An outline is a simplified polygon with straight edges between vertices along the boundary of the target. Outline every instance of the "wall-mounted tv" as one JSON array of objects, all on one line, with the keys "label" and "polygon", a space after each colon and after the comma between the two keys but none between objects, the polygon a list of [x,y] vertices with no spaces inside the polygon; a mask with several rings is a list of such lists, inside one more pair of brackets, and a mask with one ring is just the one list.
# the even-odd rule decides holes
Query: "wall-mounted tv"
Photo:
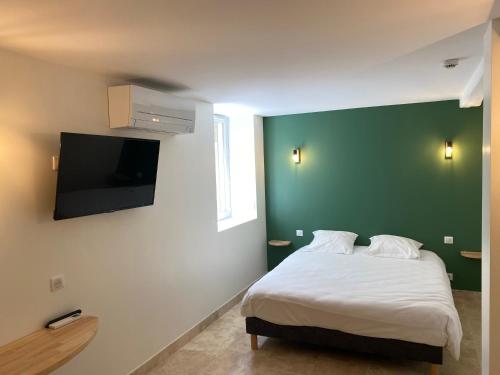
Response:
[{"label": "wall-mounted tv", "polygon": [[154,204],[154,198],[160,142],[155,140],[69,133],[61,133],[61,144],[58,170],[56,199],[54,215],[55,220],[65,219],[150,205]]}]

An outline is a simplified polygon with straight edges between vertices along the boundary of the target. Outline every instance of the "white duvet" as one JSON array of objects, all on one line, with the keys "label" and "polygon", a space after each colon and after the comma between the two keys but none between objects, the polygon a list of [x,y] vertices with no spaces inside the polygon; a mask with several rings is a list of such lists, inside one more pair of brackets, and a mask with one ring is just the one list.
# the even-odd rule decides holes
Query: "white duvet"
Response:
[{"label": "white duvet", "polygon": [[421,258],[417,260],[383,258],[366,255],[366,247],[358,246],[352,255],[337,254],[318,251],[308,251],[304,248],[295,252],[251,287],[243,298],[240,312],[247,317],[257,317],[276,324],[299,326],[311,326],[337,330],[358,335],[382,338],[388,338],[445,347],[449,350],[455,359],[459,358],[462,330],[458,314],[454,304],[449,282],[443,261],[433,252],[421,250]]}]

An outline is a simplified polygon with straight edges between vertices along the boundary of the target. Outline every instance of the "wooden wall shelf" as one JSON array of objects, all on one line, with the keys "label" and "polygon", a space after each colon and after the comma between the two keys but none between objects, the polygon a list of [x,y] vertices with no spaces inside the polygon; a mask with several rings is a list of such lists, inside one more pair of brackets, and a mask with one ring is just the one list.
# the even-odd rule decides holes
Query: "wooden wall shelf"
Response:
[{"label": "wooden wall shelf", "polygon": [[482,257],[482,256],[481,252],[477,251],[462,251],[460,252],[461,256],[472,259],[481,259]]},{"label": "wooden wall shelf", "polygon": [[86,316],[66,326],[56,330],[46,329],[42,329],[8,344],[0,347],[0,374],[5,375],[43,375],[48,374],[63,365],[83,350],[96,334],[98,326],[98,317]]},{"label": "wooden wall shelf", "polygon": [[291,243],[291,241],[287,240],[271,240],[267,243],[271,246],[278,247],[282,247],[289,246]]}]

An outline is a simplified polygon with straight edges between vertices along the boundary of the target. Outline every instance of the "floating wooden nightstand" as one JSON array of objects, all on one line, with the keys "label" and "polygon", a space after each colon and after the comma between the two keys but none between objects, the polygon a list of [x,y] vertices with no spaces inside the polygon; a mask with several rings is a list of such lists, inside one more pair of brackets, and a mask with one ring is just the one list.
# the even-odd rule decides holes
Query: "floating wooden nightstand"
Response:
[{"label": "floating wooden nightstand", "polygon": [[270,246],[279,247],[285,247],[290,245],[291,243],[291,241],[287,240],[272,240],[268,241],[268,243]]},{"label": "floating wooden nightstand", "polygon": [[460,252],[461,256],[472,259],[481,259],[482,257],[482,253],[478,251],[462,251]]},{"label": "floating wooden nightstand", "polygon": [[88,344],[96,334],[98,325],[98,317],[86,316],[66,326],[55,330],[49,329],[42,329],[8,344],[0,347],[0,374],[5,375],[43,375],[48,374],[60,367],[82,351]]}]

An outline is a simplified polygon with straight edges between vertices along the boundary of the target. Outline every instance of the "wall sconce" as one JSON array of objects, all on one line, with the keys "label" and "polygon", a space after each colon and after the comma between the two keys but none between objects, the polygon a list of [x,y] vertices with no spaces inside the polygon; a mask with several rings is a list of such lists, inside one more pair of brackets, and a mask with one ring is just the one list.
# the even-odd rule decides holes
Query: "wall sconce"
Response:
[{"label": "wall sconce", "polygon": [[58,171],[59,165],[59,156],[52,156],[52,171]]},{"label": "wall sconce", "polygon": [[300,148],[296,148],[292,150],[294,151],[293,152],[292,157],[293,161],[297,164],[301,162],[301,152]]},{"label": "wall sconce", "polygon": [[445,159],[452,159],[453,155],[453,148],[452,141],[447,140],[446,142],[445,140]]}]

